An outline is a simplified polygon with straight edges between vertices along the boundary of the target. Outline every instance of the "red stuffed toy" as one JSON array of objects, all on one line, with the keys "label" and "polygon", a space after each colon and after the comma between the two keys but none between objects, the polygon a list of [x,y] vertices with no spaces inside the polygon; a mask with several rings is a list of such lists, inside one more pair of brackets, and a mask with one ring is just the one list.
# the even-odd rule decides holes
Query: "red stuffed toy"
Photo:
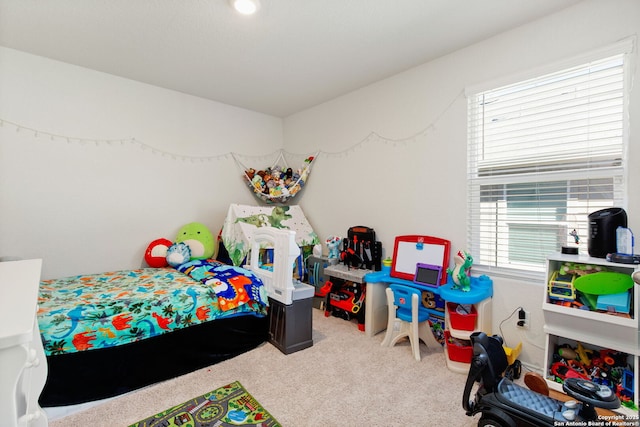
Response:
[{"label": "red stuffed toy", "polygon": [[164,238],[160,238],[151,242],[147,248],[145,254],[145,260],[147,264],[151,267],[158,268],[166,267],[168,264],[166,258],[168,248],[174,243]]}]

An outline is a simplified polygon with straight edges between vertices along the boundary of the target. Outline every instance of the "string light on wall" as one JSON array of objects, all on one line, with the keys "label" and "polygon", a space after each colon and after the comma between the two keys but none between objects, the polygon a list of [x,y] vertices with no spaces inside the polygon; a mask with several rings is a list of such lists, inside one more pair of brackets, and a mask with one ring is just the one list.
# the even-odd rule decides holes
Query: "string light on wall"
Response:
[{"label": "string light on wall", "polygon": [[429,134],[436,130],[436,125],[441,119],[453,106],[459,99],[464,99],[464,90],[461,90],[437,116],[425,127],[421,130],[409,136],[402,138],[391,138],[383,136],[374,131],[370,132],[366,137],[343,150],[330,152],[322,150],[318,152],[326,157],[337,158],[347,156],[353,153],[367,145],[373,143],[380,143],[397,147],[404,147],[418,143],[420,139],[424,138]]},{"label": "string light on wall", "polygon": [[[174,153],[158,149],[153,146],[133,138],[106,139],[94,138],[83,138],[54,133],[20,124],[13,121],[0,118],[0,128],[11,128],[17,133],[24,133],[32,135],[37,139],[46,138],[53,142],[60,141],[65,141],[69,144],[85,145],[90,144],[96,147],[117,145],[122,146],[136,146],[145,152],[149,152],[154,155],[171,158],[175,160],[189,161],[193,163],[198,162],[206,162],[233,159],[237,161],[238,156],[256,162],[261,162],[275,155],[285,154],[290,156],[306,158],[311,154],[300,154],[279,150],[263,155],[249,155],[230,152],[206,156],[191,156]],[[464,98],[464,89],[450,101],[450,102],[430,123],[421,130],[409,136],[402,138],[388,138],[374,131],[370,132],[367,136],[353,144],[339,151],[332,151],[318,150],[314,155],[336,158],[345,157],[372,143],[380,143],[400,147],[416,144],[430,133],[435,131],[436,125],[458,100]]]}]

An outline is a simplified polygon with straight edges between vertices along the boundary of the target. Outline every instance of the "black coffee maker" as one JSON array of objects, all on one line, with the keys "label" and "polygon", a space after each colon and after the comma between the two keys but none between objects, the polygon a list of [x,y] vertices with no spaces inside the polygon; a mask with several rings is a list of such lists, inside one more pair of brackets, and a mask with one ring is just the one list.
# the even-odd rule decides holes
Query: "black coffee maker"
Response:
[{"label": "black coffee maker", "polygon": [[616,231],[619,226],[623,227],[627,227],[627,215],[624,209],[615,207],[595,211],[588,215],[588,252],[590,256],[600,258],[606,258],[607,254],[617,252],[617,248]]}]

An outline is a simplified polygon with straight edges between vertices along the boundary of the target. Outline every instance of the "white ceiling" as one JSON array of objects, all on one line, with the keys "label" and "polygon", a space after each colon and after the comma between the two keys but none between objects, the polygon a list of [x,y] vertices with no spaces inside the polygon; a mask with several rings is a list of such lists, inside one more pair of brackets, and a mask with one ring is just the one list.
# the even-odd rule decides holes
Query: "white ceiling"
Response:
[{"label": "white ceiling", "polygon": [[313,106],[571,5],[582,0],[261,0],[262,6],[258,14],[249,17],[236,14],[225,0],[0,0],[0,45],[92,69],[275,116],[284,117]]}]

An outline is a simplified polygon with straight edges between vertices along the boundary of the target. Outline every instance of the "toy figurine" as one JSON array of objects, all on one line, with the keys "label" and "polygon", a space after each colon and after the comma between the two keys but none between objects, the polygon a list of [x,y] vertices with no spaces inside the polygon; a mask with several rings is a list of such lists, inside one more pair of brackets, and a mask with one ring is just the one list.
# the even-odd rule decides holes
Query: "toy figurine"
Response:
[{"label": "toy figurine", "polygon": [[573,229],[571,233],[568,234],[570,235],[574,238],[575,244],[579,244],[580,242],[580,238],[578,234],[576,229]]},{"label": "toy figurine", "polygon": [[453,270],[449,268],[447,269],[447,273],[452,276],[454,284],[451,289],[458,289],[464,292],[470,291],[471,287],[470,285],[471,281],[469,273],[471,267],[473,263],[473,259],[468,252],[460,250],[457,253],[454,259],[455,266]]},{"label": "toy figurine", "polygon": [[331,259],[338,259],[339,257],[339,246],[342,239],[341,237],[337,236],[330,236],[326,239],[326,243],[328,250],[328,258]]}]

